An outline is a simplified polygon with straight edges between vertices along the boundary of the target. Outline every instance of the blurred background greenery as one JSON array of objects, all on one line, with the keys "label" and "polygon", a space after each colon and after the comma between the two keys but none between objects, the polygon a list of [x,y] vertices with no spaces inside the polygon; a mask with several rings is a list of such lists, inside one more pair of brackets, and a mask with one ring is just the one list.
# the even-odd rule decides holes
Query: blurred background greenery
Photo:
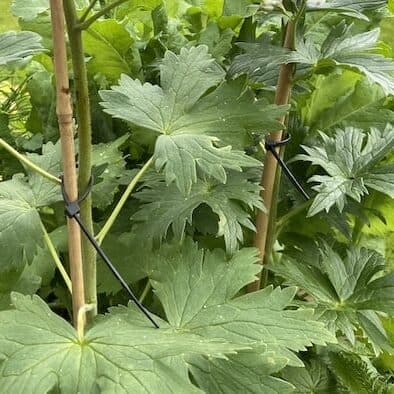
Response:
[{"label": "blurred background greenery", "polygon": [[0,32],[3,32],[9,30],[17,30],[18,28],[17,18],[13,17],[13,16],[10,10],[12,0],[0,0]]}]

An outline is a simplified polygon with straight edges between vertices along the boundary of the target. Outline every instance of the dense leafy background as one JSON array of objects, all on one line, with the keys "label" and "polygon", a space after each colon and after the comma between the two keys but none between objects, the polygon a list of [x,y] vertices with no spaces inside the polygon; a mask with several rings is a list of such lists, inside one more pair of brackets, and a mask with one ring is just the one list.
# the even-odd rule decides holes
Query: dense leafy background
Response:
[{"label": "dense leafy background", "polygon": [[[305,17],[298,20],[294,51],[281,49],[281,19],[294,13],[301,1],[263,2],[248,0],[129,0],[91,25],[83,34],[89,84],[93,130],[93,218],[98,233],[130,181],[151,157],[153,164],[129,199],[102,245],[161,325],[157,331],[129,303],[126,295],[104,266],[98,261],[99,315],[82,339],[70,324],[71,299],[44,241],[46,231],[66,268],[68,264],[65,222],[59,187],[23,166],[16,158],[0,147],[0,385],[6,392],[79,392],[334,393],[384,393],[393,391],[394,377],[394,246],[394,153],[394,3],[390,1],[308,0]],[[50,18],[47,0],[16,0],[0,4],[0,63],[0,138],[55,177],[61,173],[55,101]],[[288,113],[287,131],[293,136],[284,156],[294,173],[313,198],[306,204],[286,179],[282,179],[278,202],[277,240],[269,266],[268,286],[257,292],[245,295],[245,288],[260,271],[256,249],[251,248],[256,212],[265,208],[259,184],[264,153],[259,144],[267,133],[283,128],[277,119]],[[280,63],[296,62],[290,106],[273,105]],[[89,2],[77,0],[76,6],[82,12]],[[95,10],[107,2],[98,1]]]}]

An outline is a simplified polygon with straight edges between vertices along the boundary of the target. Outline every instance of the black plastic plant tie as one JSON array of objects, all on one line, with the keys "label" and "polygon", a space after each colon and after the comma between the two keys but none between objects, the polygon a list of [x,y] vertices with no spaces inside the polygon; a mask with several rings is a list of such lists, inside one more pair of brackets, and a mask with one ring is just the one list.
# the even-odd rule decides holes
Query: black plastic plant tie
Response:
[{"label": "black plastic plant tie", "polygon": [[278,162],[287,177],[291,182],[294,186],[302,195],[307,201],[310,200],[310,196],[308,194],[303,188],[281,157],[279,153],[277,152],[276,148],[286,145],[291,139],[291,135],[286,135],[283,139],[279,141],[275,141],[267,139],[265,141],[265,149],[272,153],[272,154]]},{"label": "black plastic plant tie", "polygon": [[93,183],[92,179],[89,183],[89,186],[87,190],[83,195],[83,196],[76,201],[71,201],[69,200],[64,188],[63,177],[61,177],[62,181],[62,194],[65,205],[65,212],[67,217],[75,219],[84,234],[117,280],[126,291],[139,310],[145,315],[155,328],[159,328],[159,326],[153,318],[150,313],[140,302],[130,287],[118,271],[112,262],[98,243],[92,234],[88,230],[86,226],[82,221],[79,214],[80,210],[79,204],[83,201],[90,192]]}]

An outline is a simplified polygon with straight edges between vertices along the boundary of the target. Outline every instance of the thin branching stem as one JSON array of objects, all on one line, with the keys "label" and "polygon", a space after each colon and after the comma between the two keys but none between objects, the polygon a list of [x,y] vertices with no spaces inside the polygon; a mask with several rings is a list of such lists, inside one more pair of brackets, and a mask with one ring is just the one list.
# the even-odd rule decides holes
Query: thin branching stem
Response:
[{"label": "thin branching stem", "polygon": [[71,280],[60,259],[59,255],[58,255],[55,247],[52,242],[48,233],[44,225],[41,223],[42,228],[44,237],[44,240],[50,254],[63,279],[71,295],[72,293],[72,285]]},{"label": "thin branching stem", "polygon": [[107,14],[109,11],[126,2],[130,0],[117,0],[112,3],[104,7],[99,11],[81,23],[77,24],[74,29],[81,30],[85,30],[89,28],[93,23],[101,17]]},{"label": "thin branching stem", "polygon": [[82,15],[79,19],[78,22],[81,23],[85,21],[90,12],[94,7],[96,4],[98,0],[92,0]]},{"label": "thin branching stem", "polygon": [[135,188],[137,184],[152,164],[153,160],[152,156],[145,164],[132,180],[124,192],[114,209],[96,238],[98,243],[101,244],[113,225],[115,221],[119,215],[124,205],[132,192]]},{"label": "thin branching stem", "polygon": [[51,174],[31,161],[25,156],[20,153],[16,150],[4,140],[0,137],[0,146],[2,147],[13,156],[28,168],[54,183],[59,184],[61,184],[61,180],[57,177]]},{"label": "thin branching stem", "polygon": [[150,280],[148,279],[143,291],[139,299],[139,302],[142,303],[143,303],[146,297],[149,293],[152,288],[152,286]]}]

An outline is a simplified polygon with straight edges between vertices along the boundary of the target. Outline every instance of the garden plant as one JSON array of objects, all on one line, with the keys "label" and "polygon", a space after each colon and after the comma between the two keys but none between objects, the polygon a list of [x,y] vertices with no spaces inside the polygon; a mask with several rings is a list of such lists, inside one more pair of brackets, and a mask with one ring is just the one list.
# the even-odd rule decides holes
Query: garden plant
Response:
[{"label": "garden plant", "polygon": [[294,0],[274,1],[230,0],[1,0],[0,13],[13,14],[13,31],[1,27],[0,40],[0,392],[12,394],[45,393],[230,393],[394,393],[394,0]]}]

